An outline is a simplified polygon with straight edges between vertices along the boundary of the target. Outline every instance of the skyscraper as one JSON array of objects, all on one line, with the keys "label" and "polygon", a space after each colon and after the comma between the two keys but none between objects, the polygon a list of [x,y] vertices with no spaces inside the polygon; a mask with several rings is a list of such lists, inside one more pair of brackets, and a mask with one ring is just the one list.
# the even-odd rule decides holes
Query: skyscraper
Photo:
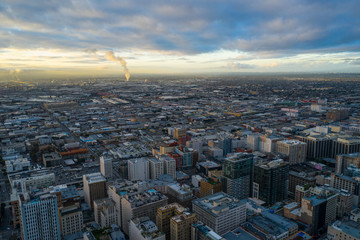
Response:
[{"label": "skyscraper", "polygon": [[61,239],[60,233],[61,234],[59,218],[58,204],[58,200],[55,194],[46,194],[39,196],[32,196],[28,199],[20,198],[20,202],[22,222],[21,227],[22,235],[23,239],[28,240],[37,240],[35,239],[50,240]]},{"label": "skyscraper", "polygon": [[283,200],[287,198],[288,190],[289,166],[287,163],[282,160],[275,160],[264,164],[259,164],[254,167],[254,187],[253,196],[264,201],[270,205]]},{"label": "skyscraper", "polygon": [[224,192],[239,199],[246,198],[252,196],[252,190],[254,170],[254,163],[252,154],[242,153],[237,153],[224,159],[223,170],[222,182],[223,186],[222,188]]},{"label": "skyscraper", "polygon": [[313,235],[324,232],[329,224],[331,224],[336,218],[336,208],[337,204],[336,203],[338,194],[329,194],[331,195],[316,196],[306,197],[302,199],[301,210],[301,221],[310,225],[311,226],[310,233]]}]

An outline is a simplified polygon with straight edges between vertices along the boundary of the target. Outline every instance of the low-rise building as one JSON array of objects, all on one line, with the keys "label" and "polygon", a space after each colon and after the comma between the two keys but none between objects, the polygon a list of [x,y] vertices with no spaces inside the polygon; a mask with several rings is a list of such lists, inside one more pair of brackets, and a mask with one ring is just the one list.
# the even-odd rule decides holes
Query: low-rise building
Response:
[{"label": "low-rise building", "polygon": [[352,240],[360,240],[360,224],[356,222],[352,221],[337,221],[330,225],[329,225],[327,231],[328,229],[327,235],[328,239],[333,240],[345,240],[343,239]]},{"label": "low-rise building", "polygon": [[17,158],[13,160],[9,160],[5,161],[5,165],[6,171],[7,173],[11,173],[21,171],[28,170],[30,166],[30,161],[26,158]]},{"label": "low-rise building", "polygon": [[60,165],[62,162],[62,157],[60,153],[58,152],[52,152],[50,153],[44,153],[42,156],[43,163],[45,167],[52,167]]},{"label": "low-rise building", "polygon": [[130,219],[129,228],[129,236],[130,240],[165,240],[165,234],[158,229],[154,222],[149,219],[149,217],[141,217],[139,218],[135,218],[131,220]]}]

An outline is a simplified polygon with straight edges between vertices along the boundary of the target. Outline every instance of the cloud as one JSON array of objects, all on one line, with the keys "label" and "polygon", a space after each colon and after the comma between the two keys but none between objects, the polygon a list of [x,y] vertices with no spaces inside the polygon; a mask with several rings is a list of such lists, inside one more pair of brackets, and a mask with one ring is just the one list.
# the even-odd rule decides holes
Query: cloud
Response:
[{"label": "cloud", "polygon": [[[131,59],[131,70],[136,72],[136,67],[144,69],[153,69],[156,63],[167,62],[160,67],[167,68],[171,66],[184,69],[228,69],[279,70],[286,71],[294,66],[285,62],[296,62],[297,66],[308,66],[310,62],[319,62],[320,55],[322,67],[334,62],[347,71],[354,71],[358,65],[360,52],[360,16],[358,12],[358,0],[322,0],[318,1],[304,0],[239,0],[185,1],[175,0],[167,2],[156,0],[151,1],[139,0],[110,0],[100,1],[92,0],[46,1],[4,0],[0,3],[0,63],[9,69],[43,66],[56,66],[70,68],[71,66],[94,67],[101,62],[100,68],[105,68],[108,62],[103,61],[104,54],[110,49],[127,59]],[[42,49],[46,56],[28,56],[25,52],[37,52]],[[2,53],[1,49],[13,49],[7,53]],[[15,49],[21,50],[18,55],[13,55]],[[224,50],[233,54],[224,54]]]},{"label": "cloud", "polygon": [[225,67],[229,69],[254,69],[255,67],[255,65],[248,64],[237,62],[230,62],[232,63],[227,63],[227,65]]},{"label": "cloud", "polygon": [[[349,0],[340,2],[335,0],[323,1],[284,0],[254,1],[246,0],[242,1],[230,0],[225,2],[216,0],[207,2],[173,1],[168,4],[155,0],[150,3],[144,0],[124,1],[109,0],[105,1],[57,1],[53,0],[45,2],[20,0],[5,0],[0,3],[0,37],[1,47],[14,47],[27,48],[44,47],[98,49],[106,47],[116,49],[137,48],[141,47],[146,50],[178,51],[191,54],[209,52],[222,48],[253,52],[262,51],[280,51],[295,52],[299,50],[307,50],[316,51],[323,48],[354,46],[359,45],[360,33],[358,27],[360,23],[360,17],[356,10],[358,6],[358,0]],[[138,8],[145,5],[147,8]]]}]

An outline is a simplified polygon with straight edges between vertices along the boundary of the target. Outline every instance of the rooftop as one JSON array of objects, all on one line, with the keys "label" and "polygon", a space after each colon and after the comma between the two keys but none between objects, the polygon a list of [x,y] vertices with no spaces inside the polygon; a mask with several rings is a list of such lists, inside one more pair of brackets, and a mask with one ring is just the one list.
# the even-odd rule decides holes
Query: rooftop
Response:
[{"label": "rooftop", "polygon": [[278,142],[283,143],[289,145],[300,145],[298,144],[302,145],[300,144],[304,145],[305,144],[306,146],[306,143],[302,142],[298,140],[282,140],[284,141],[280,141]]},{"label": "rooftop", "polygon": [[103,175],[99,172],[95,173],[92,173],[84,175],[89,184],[94,183],[106,181],[106,180]]},{"label": "rooftop", "polygon": [[211,214],[215,216],[221,215],[233,209],[241,206],[245,206],[246,202],[245,200],[239,200],[223,192],[219,192],[212,195],[197,199],[193,201],[193,204],[196,205]]},{"label": "rooftop", "polygon": [[260,214],[263,216],[275,223],[276,223],[283,227],[287,230],[296,228],[298,227],[296,223],[280,215],[273,213],[272,213],[269,211],[264,211]]},{"label": "rooftop", "polygon": [[250,219],[248,222],[254,225],[259,227],[262,231],[275,237],[277,237],[283,234],[288,231],[285,227],[279,224],[272,221],[271,220],[260,215],[259,215]]},{"label": "rooftop", "polygon": [[360,239],[360,224],[356,222],[352,221],[346,221],[340,222],[342,221],[336,221],[330,226],[333,228],[346,234],[350,235],[355,238]]},{"label": "rooftop", "polygon": [[158,208],[163,211],[169,209],[175,208],[180,212],[185,212],[186,210],[186,208],[185,208],[176,202],[169,204]]},{"label": "rooftop", "polygon": [[149,204],[155,202],[163,200],[166,200],[167,198],[166,196],[159,192],[154,189],[147,190],[149,191],[134,194],[130,195],[125,195],[125,197],[124,198],[128,200],[131,204],[132,208],[134,208]]},{"label": "rooftop", "polygon": [[212,240],[222,240],[226,239],[222,237],[215,232],[209,227],[201,222],[196,222],[198,223],[193,224],[193,227],[197,228],[197,230],[207,237]]},{"label": "rooftop", "polygon": [[250,233],[244,230],[244,229],[240,227],[235,229],[234,230],[229,232],[224,235],[223,234],[224,239],[229,240],[256,240],[260,239],[256,237]]}]

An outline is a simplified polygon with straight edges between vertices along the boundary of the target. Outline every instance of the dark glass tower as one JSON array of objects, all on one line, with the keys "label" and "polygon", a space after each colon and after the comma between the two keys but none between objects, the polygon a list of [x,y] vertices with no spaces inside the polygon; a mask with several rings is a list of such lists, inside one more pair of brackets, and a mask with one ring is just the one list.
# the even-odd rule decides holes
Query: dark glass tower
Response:
[{"label": "dark glass tower", "polygon": [[246,198],[252,196],[252,190],[254,171],[254,162],[252,154],[242,153],[238,153],[226,158],[225,158],[223,166],[223,174],[222,179],[223,187],[223,191],[230,195],[240,199]]},{"label": "dark glass tower", "polygon": [[288,192],[289,164],[281,160],[275,160],[264,164],[259,164],[254,167],[254,189],[253,196],[261,200],[266,202],[267,205],[271,205],[279,201],[281,201],[287,198]]}]

